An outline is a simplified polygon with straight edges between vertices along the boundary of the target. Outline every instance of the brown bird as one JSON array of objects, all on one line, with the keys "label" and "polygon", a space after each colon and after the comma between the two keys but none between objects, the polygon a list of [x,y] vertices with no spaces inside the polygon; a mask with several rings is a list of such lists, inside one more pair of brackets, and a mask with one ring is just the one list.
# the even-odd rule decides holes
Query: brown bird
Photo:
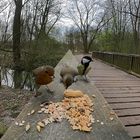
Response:
[{"label": "brown bird", "polygon": [[60,75],[62,79],[61,80],[65,87],[66,88],[68,88],[75,80],[75,76],[79,75],[78,74],[78,71],[75,69],[71,67],[66,65],[66,66],[63,67],[60,72]]},{"label": "brown bird", "polygon": [[[54,77],[54,68],[48,65],[44,66],[42,66],[37,68],[33,70],[33,73],[35,77],[36,91],[35,97],[36,95],[36,97],[41,94],[39,92],[38,90],[41,85],[46,85],[52,82]],[[49,89],[48,87],[48,91],[53,92]]]}]

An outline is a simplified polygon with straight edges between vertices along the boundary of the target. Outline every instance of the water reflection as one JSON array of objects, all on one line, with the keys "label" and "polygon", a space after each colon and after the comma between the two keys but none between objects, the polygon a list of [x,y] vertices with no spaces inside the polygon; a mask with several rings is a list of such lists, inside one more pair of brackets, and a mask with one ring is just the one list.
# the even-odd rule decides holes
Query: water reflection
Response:
[{"label": "water reflection", "polygon": [[[1,69],[1,84],[9,87],[14,88],[14,82],[13,80],[14,70],[8,69]],[[34,90],[35,86],[33,74],[32,73],[23,71],[22,74],[22,80],[21,87],[22,89],[31,90],[31,91]]]}]

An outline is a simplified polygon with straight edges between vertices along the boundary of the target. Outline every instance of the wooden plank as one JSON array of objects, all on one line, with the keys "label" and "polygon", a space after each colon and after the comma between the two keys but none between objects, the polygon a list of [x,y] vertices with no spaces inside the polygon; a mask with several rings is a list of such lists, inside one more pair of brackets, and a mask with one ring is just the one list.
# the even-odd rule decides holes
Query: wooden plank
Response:
[{"label": "wooden plank", "polygon": [[131,126],[127,127],[127,130],[129,134],[133,137],[140,137],[140,125],[138,126]]},{"label": "wooden plank", "polygon": [[133,138],[133,140],[140,140],[140,136],[139,138]]},{"label": "wooden plank", "polygon": [[136,83],[138,84],[115,84],[117,83],[113,84],[97,84],[96,82],[96,86],[99,86],[101,88],[115,88],[120,87],[118,88],[124,87],[128,87],[126,88],[132,87],[140,89],[138,88],[140,88],[140,84]]},{"label": "wooden plank", "polygon": [[[133,89],[135,90],[123,89],[106,89],[100,88],[98,87],[99,90],[104,93],[108,94],[112,93],[113,94],[119,93],[117,94],[121,93],[119,94],[125,93],[129,93],[127,94],[132,93],[140,93],[140,90],[137,90]],[[96,85],[96,84],[95,83],[95,85]]]},{"label": "wooden plank", "polygon": [[132,126],[133,125],[134,126],[139,124],[140,126],[140,116],[129,116],[127,117],[120,117],[120,119],[123,123],[125,126]]},{"label": "wooden plank", "polygon": [[102,85],[111,84],[122,84],[120,83],[127,84],[140,84],[140,82],[136,81],[126,81],[120,80],[122,81],[118,81],[114,80],[116,81],[102,81],[100,82],[98,81],[95,83],[100,84],[104,84]]},{"label": "wooden plank", "polygon": [[113,81],[115,82],[109,83],[111,82],[107,82],[101,83],[102,82],[98,83],[96,81],[96,85],[102,87],[111,86],[115,87],[114,86],[118,87],[119,86],[128,86],[126,87],[131,86],[135,86],[133,87],[137,86],[135,87],[140,86],[140,83],[136,82],[138,83],[130,83],[118,82],[120,83]]},{"label": "wooden plank", "polygon": [[14,123],[12,125],[8,130],[1,140],[131,140],[133,139],[129,136],[121,122],[118,118],[116,114],[114,116],[114,120],[112,121],[108,118],[110,118],[110,113],[111,109],[109,105],[105,106],[107,107],[102,107],[107,104],[105,100],[99,91],[91,81],[91,83],[87,83],[82,81],[79,81],[73,84],[70,88],[82,90],[84,93],[88,94],[91,98],[92,94],[95,94],[96,98],[94,100],[94,106],[95,110],[93,113],[95,120],[100,120],[100,122],[104,122],[104,125],[96,121],[92,126],[93,128],[91,132],[90,133],[86,133],[72,130],[69,123],[66,121],[64,121],[60,123],[54,123],[49,125],[45,128],[39,133],[37,133],[35,126],[36,122],[42,118],[42,114],[38,115],[39,114],[35,114],[31,117],[27,116],[28,111],[34,109],[38,109],[39,104],[44,100],[59,101],[63,99],[63,96],[64,88],[60,82],[59,76],[58,72],[59,74],[61,67],[65,61],[70,63],[70,62],[74,65],[78,65],[76,64],[75,63],[75,59],[71,58],[73,54],[69,53],[68,53],[57,66],[55,70],[58,73],[54,76],[56,77],[54,81],[50,86],[50,87],[54,89],[54,93],[50,95],[48,92],[48,96],[46,96],[47,92],[43,89],[42,88],[43,95],[37,98],[33,98],[30,102],[24,109],[21,113],[17,118],[16,120],[20,120],[23,119],[32,123],[32,127],[35,129],[31,129],[27,134],[25,131],[23,127],[16,127]]},{"label": "wooden plank", "polygon": [[115,110],[115,111],[119,117],[126,116],[134,116],[135,114],[135,116],[139,115],[140,117],[140,108],[135,108],[133,109],[129,109],[119,110]]},{"label": "wooden plank", "polygon": [[99,81],[101,82],[97,81],[95,82],[98,84],[117,84],[115,83],[121,84],[119,83],[127,84],[125,83],[131,84],[135,84],[140,83],[140,81],[134,81],[136,80],[132,81],[130,81],[126,80],[128,81],[123,81],[123,79],[121,80],[115,80],[109,81],[111,80],[107,81],[108,80],[104,81]]},{"label": "wooden plank", "polygon": [[139,102],[140,104],[140,97],[129,97],[125,98],[107,98],[105,99],[109,102],[107,103],[122,103],[135,102]]},{"label": "wooden plank", "polygon": [[127,90],[125,91],[134,90],[139,90],[140,92],[140,87],[134,87],[132,86],[128,87],[130,86],[126,87],[122,87],[124,86],[118,87],[103,87],[103,88],[99,86],[96,86],[100,89],[109,90]]},{"label": "wooden plank", "polygon": [[110,107],[111,105],[112,109],[117,110],[121,109],[119,110],[124,109],[136,108],[140,108],[140,103],[136,102],[137,103],[115,103],[111,104],[110,102]]},{"label": "wooden plank", "polygon": [[[99,77],[97,77],[92,75],[92,76],[89,77],[93,79],[91,80],[94,80],[98,82],[100,81],[104,82],[103,81],[107,82],[105,81],[111,81],[109,82],[114,81],[121,81],[119,82],[124,81],[128,81],[128,79],[118,78],[109,78],[103,77],[105,78]],[[131,81],[138,81],[139,83],[140,80],[135,79],[131,79]]]},{"label": "wooden plank", "polygon": [[[128,94],[127,92],[122,94],[117,94],[119,93],[114,94],[110,93],[107,94],[103,92],[104,93],[102,93],[105,98],[116,98],[120,97],[121,98],[134,97],[140,97],[140,93],[130,93]],[[120,91],[120,93],[121,93],[121,92]]]}]

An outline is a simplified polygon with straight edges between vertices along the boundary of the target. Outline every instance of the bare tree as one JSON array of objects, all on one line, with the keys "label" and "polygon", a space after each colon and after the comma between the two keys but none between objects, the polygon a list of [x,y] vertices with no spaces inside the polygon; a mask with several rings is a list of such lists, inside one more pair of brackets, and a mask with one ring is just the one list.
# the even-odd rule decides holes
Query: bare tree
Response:
[{"label": "bare tree", "polygon": [[80,31],[83,44],[84,50],[84,52],[88,52],[92,44],[95,39],[98,32],[99,32],[106,22],[105,21],[103,25],[103,23],[105,15],[103,13],[105,12],[102,10],[98,10],[100,6],[99,7],[99,2],[98,2],[95,0],[72,0],[71,3],[72,3],[68,10],[69,18],[73,21]]},{"label": "bare tree", "polygon": [[22,2],[22,0],[14,0],[15,4],[15,11],[13,25],[13,59],[15,72],[14,73],[14,82],[15,88],[19,88],[21,83],[20,84],[21,80],[20,82],[21,76],[21,60],[20,62],[21,58],[21,48],[20,44],[21,30],[20,31],[21,25],[21,17],[22,5],[23,7]]},{"label": "bare tree", "polygon": [[9,22],[11,14],[11,8],[10,6],[9,10],[6,20],[5,26],[4,33],[2,36],[2,42],[5,43],[6,42],[8,37],[7,34],[8,29],[9,25]]},{"label": "bare tree", "polygon": [[140,29],[140,15],[139,17],[140,13],[140,0],[132,0],[130,1],[131,0],[128,1],[129,5],[129,9],[131,20],[133,32],[134,43],[135,51],[137,52],[139,48],[140,36],[139,37]]},{"label": "bare tree", "polygon": [[47,36],[50,32],[57,22],[61,17],[61,3],[63,3],[58,0],[32,0],[29,5],[27,10],[29,11],[27,16],[26,19],[26,25],[27,25],[30,36],[30,39],[35,38],[35,39],[39,38],[45,34]]},{"label": "bare tree", "polygon": [[114,51],[120,51],[121,48],[122,50],[122,45],[125,38],[125,34],[128,28],[128,25],[130,21],[130,19],[127,14],[122,11],[126,11],[126,7],[127,1],[125,0],[124,1],[120,0],[116,1],[112,0],[108,0],[106,3],[107,7],[106,6],[107,11],[112,17],[112,18],[109,23],[110,25],[111,31],[112,33],[112,37],[114,41]]}]

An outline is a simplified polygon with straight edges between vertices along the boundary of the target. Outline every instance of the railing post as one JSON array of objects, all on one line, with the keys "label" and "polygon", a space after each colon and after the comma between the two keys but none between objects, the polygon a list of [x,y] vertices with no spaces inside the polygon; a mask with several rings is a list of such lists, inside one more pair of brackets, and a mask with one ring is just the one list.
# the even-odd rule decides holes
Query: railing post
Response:
[{"label": "railing post", "polygon": [[140,55],[128,54],[117,53],[101,52],[93,52],[95,53],[95,57],[104,61],[106,61],[121,68],[126,70],[127,71],[132,71],[132,72],[137,74],[140,75]]},{"label": "railing post", "polygon": [[130,64],[129,70],[132,71],[134,70],[132,70],[133,68],[133,61],[134,57],[133,59],[134,56],[131,55]]},{"label": "railing post", "polygon": [[114,66],[114,54],[112,54],[112,63]]}]

